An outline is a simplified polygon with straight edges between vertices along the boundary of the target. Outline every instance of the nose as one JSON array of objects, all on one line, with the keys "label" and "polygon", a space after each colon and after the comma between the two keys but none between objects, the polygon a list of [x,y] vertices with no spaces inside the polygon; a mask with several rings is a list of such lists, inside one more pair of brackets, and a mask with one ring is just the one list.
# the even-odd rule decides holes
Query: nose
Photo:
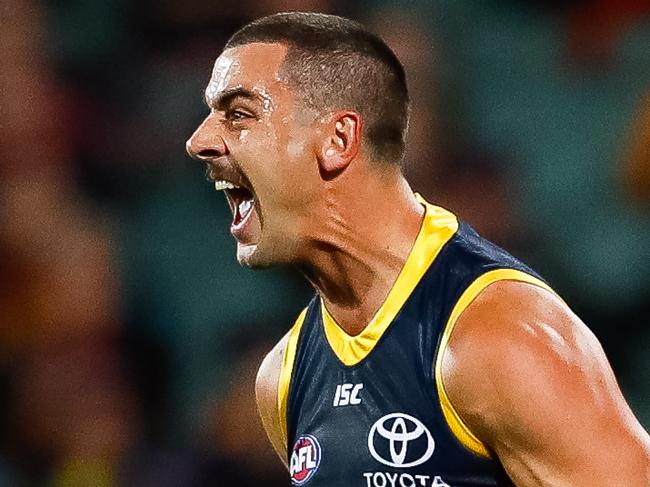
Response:
[{"label": "nose", "polygon": [[186,143],[186,150],[190,157],[204,162],[226,155],[228,150],[224,140],[211,120],[211,117],[207,117],[204,121],[195,131]]}]

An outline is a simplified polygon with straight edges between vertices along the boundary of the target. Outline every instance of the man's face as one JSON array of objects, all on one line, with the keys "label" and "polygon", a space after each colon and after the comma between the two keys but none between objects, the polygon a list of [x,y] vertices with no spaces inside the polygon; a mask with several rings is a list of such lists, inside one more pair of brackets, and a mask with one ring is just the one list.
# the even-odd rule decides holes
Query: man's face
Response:
[{"label": "man's face", "polygon": [[205,91],[205,99],[211,111],[187,142],[187,151],[193,157],[208,164],[208,177],[215,182],[215,188],[224,190],[234,216],[230,230],[237,242],[237,257],[240,263],[252,267],[263,267],[278,263],[289,263],[295,260],[301,233],[307,219],[312,193],[310,189],[316,181],[317,165],[308,163],[314,160],[310,137],[315,133],[305,114],[297,115],[302,109],[297,103],[295,92],[279,74],[288,48],[280,44],[253,43],[228,49],[216,60],[210,81]]}]

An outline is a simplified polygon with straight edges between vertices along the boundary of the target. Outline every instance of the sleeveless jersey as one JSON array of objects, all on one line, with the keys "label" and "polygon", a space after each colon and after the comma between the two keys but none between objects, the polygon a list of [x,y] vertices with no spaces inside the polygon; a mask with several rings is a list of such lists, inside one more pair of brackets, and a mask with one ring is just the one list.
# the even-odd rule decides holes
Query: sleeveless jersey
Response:
[{"label": "sleeveless jersey", "polygon": [[470,430],[455,411],[445,391],[441,371],[442,356],[458,316],[487,285],[500,280],[524,281],[548,289],[547,285],[530,269],[500,248],[477,235],[473,229],[442,208],[431,205],[420,199],[426,210],[422,226],[407,260],[387,298],[372,320],[358,336],[348,336],[337,324],[317,295],[301,314],[289,335],[280,376],[278,399],[281,426],[286,439],[292,485],[320,487],[513,486],[497,459]]}]

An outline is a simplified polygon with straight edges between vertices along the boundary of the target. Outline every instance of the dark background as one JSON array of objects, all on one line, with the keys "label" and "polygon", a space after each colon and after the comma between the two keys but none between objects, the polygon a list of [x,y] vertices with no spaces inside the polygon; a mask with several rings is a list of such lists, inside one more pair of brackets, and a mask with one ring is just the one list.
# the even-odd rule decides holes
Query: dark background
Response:
[{"label": "dark background", "polygon": [[263,354],[286,331],[309,297],[309,290],[297,276],[282,270],[255,273],[237,267],[226,202],[205,180],[203,168],[184,154],[184,143],[207,112],[201,98],[213,64],[229,34],[252,18],[287,9],[338,13],[358,19],[382,35],[406,65],[414,105],[405,169],[413,186],[431,200],[449,208],[544,275],[601,339],[626,396],[643,423],[650,426],[650,331],[647,327],[650,295],[650,7],[646,1],[616,0],[562,2],[467,0],[345,2],[333,0],[292,1],[122,0],[0,0],[0,486],[82,486],[289,485],[265,438],[254,410],[253,380]]}]

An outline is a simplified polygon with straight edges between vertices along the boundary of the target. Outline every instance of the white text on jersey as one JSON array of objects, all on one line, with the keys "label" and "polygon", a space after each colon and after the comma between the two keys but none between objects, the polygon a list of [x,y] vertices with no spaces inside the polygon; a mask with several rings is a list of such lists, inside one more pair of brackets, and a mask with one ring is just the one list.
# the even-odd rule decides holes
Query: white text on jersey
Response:
[{"label": "white text on jersey", "polygon": [[318,466],[315,452],[312,445],[307,445],[307,446],[300,448],[292,453],[290,464],[290,474],[293,475],[304,470],[310,470],[315,468]]},{"label": "white text on jersey", "polygon": [[346,383],[337,385],[333,406],[357,405],[361,403],[361,400],[358,396],[360,392],[363,387],[363,383],[357,384]]}]

